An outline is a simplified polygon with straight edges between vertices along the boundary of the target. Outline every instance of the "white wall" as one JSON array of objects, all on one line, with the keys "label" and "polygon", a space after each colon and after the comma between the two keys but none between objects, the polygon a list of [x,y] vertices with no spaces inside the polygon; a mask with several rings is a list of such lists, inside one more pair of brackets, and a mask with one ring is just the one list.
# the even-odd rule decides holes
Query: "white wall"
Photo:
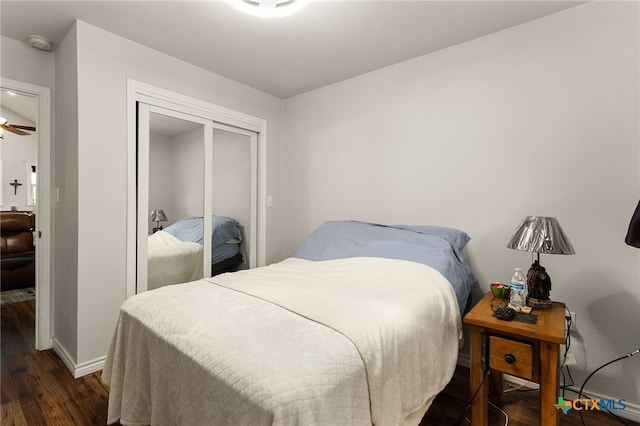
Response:
[{"label": "white wall", "polygon": [[[542,260],[553,280],[552,299],[566,302],[577,315],[577,328],[571,348],[579,363],[573,374],[579,384],[598,365],[639,348],[640,310],[640,251],[623,244],[628,222],[640,196],[639,87],[638,3],[632,2],[595,2],[285,100],[283,160],[284,223],[283,255],[292,255],[305,236],[325,220],[354,219],[391,223],[430,224],[462,228],[472,236],[467,252],[479,283],[473,290],[475,301],[488,290],[490,281],[507,281],[515,266],[529,269],[530,254],[504,248],[519,221],[526,215],[556,216],[576,248],[576,256],[542,256]],[[640,404],[640,355],[604,369],[590,380],[588,391],[628,400],[637,412]]]},{"label": "white wall", "polygon": [[77,363],[78,333],[78,295],[79,291],[78,280],[78,231],[78,157],[79,153],[78,128],[78,98],[77,69],[78,65],[77,34],[74,27],[68,33],[61,44],[56,47],[56,83],[57,93],[55,105],[56,129],[56,142],[52,154],[55,172],[56,187],[59,188],[59,199],[55,206],[55,215],[54,226],[55,230],[54,247],[54,278],[52,287],[54,310],[53,332],[55,347],[61,353],[66,354],[69,363]]},{"label": "white wall", "polygon": [[[278,99],[114,35],[82,22],[77,22],[72,31],[77,39],[77,68],[71,61],[70,68],[60,72],[77,73],[77,107],[69,112],[77,115],[77,174],[75,182],[68,182],[69,187],[78,184],[77,201],[77,222],[71,232],[77,232],[77,249],[58,254],[60,264],[77,256],[77,279],[70,282],[70,286],[77,288],[77,298],[60,301],[57,310],[76,309],[77,349],[68,341],[62,342],[74,359],[79,370],[86,371],[99,364],[106,352],[114,329],[120,304],[125,300],[126,235],[127,195],[126,80],[130,78],[265,119],[268,123],[268,192],[280,198],[279,175],[282,101]],[[267,260],[272,261],[280,257],[279,207],[267,212]]]},{"label": "white wall", "polygon": [[175,220],[186,217],[203,216],[204,206],[204,163],[202,159],[204,152],[204,126],[176,136],[172,138],[173,176],[173,185],[174,189],[172,209],[175,213]]},{"label": "white wall", "polygon": [[55,88],[55,54],[34,49],[28,43],[15,40],[2,36],[0,39],[0,74],[2,77],[50,88]]}]

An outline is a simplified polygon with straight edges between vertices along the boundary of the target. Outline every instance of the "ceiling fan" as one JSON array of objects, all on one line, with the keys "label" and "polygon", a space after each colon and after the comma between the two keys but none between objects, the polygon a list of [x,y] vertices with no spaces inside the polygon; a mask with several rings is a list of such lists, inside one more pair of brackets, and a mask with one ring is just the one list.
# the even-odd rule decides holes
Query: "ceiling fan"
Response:
[{"label": "ceiling fan", "polygon": [[4,130],[20,135],[27,135],[31,134],[24,130],[32,131],[36,131],[36,128],[32,126],[19,125],[15,124],[10,124],[7,118],[3,117],[0,117],[0,139],[3,139],[4,134]]}]

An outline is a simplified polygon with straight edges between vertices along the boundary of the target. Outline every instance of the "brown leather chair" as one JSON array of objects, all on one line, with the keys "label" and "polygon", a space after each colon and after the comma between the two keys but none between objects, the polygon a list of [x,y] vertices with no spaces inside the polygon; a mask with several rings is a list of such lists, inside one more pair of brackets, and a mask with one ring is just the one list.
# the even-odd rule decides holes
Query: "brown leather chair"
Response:
[{"label": "brown leather chair", "polygon": [[35,229],[35,214],[31,212],[0,212],[0,232],[1,240],[0,253],[1,275],[1,291],[35,286],[35,250],[33,236]]}]

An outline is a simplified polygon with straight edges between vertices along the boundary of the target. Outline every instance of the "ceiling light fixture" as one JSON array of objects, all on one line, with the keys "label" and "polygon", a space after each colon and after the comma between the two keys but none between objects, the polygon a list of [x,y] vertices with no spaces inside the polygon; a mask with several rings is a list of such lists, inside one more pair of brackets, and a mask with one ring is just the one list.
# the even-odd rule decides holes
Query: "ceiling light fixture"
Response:
[{"label": "ceiling light fixture", "polygon": [[48,52],[52,51],[53,46],[53,42],[42,36],[36,35],[29,35],[28,38],[29,44],[33,47],[39,50],[47,51]]},{"label": "ceiling light fixture", "polygon": [[255,16],[267,18],[287,16],[292,14],[302,9],[308,0],[225,0],[239,11],[250,14]]}]

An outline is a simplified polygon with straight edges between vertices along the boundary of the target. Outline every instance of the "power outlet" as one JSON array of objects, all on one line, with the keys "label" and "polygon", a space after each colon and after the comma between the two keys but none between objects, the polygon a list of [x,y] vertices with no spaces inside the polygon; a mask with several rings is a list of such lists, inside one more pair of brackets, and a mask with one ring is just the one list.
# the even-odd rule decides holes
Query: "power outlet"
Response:
[{"label": "power outlet", "polygon": [[565,313],[565,318],[567,321],[568,323],[570,317],[571,320],[571,325],[569,331],[575,331],[576,329],[576,313],[574,312],[569,312],[569,316],[568,317]]},{"label": "power outlet", "polygon": [[577,365],[577,362],[574,354],[570,353],[568,353],[565,359],[563,366],[573,366]]}]

